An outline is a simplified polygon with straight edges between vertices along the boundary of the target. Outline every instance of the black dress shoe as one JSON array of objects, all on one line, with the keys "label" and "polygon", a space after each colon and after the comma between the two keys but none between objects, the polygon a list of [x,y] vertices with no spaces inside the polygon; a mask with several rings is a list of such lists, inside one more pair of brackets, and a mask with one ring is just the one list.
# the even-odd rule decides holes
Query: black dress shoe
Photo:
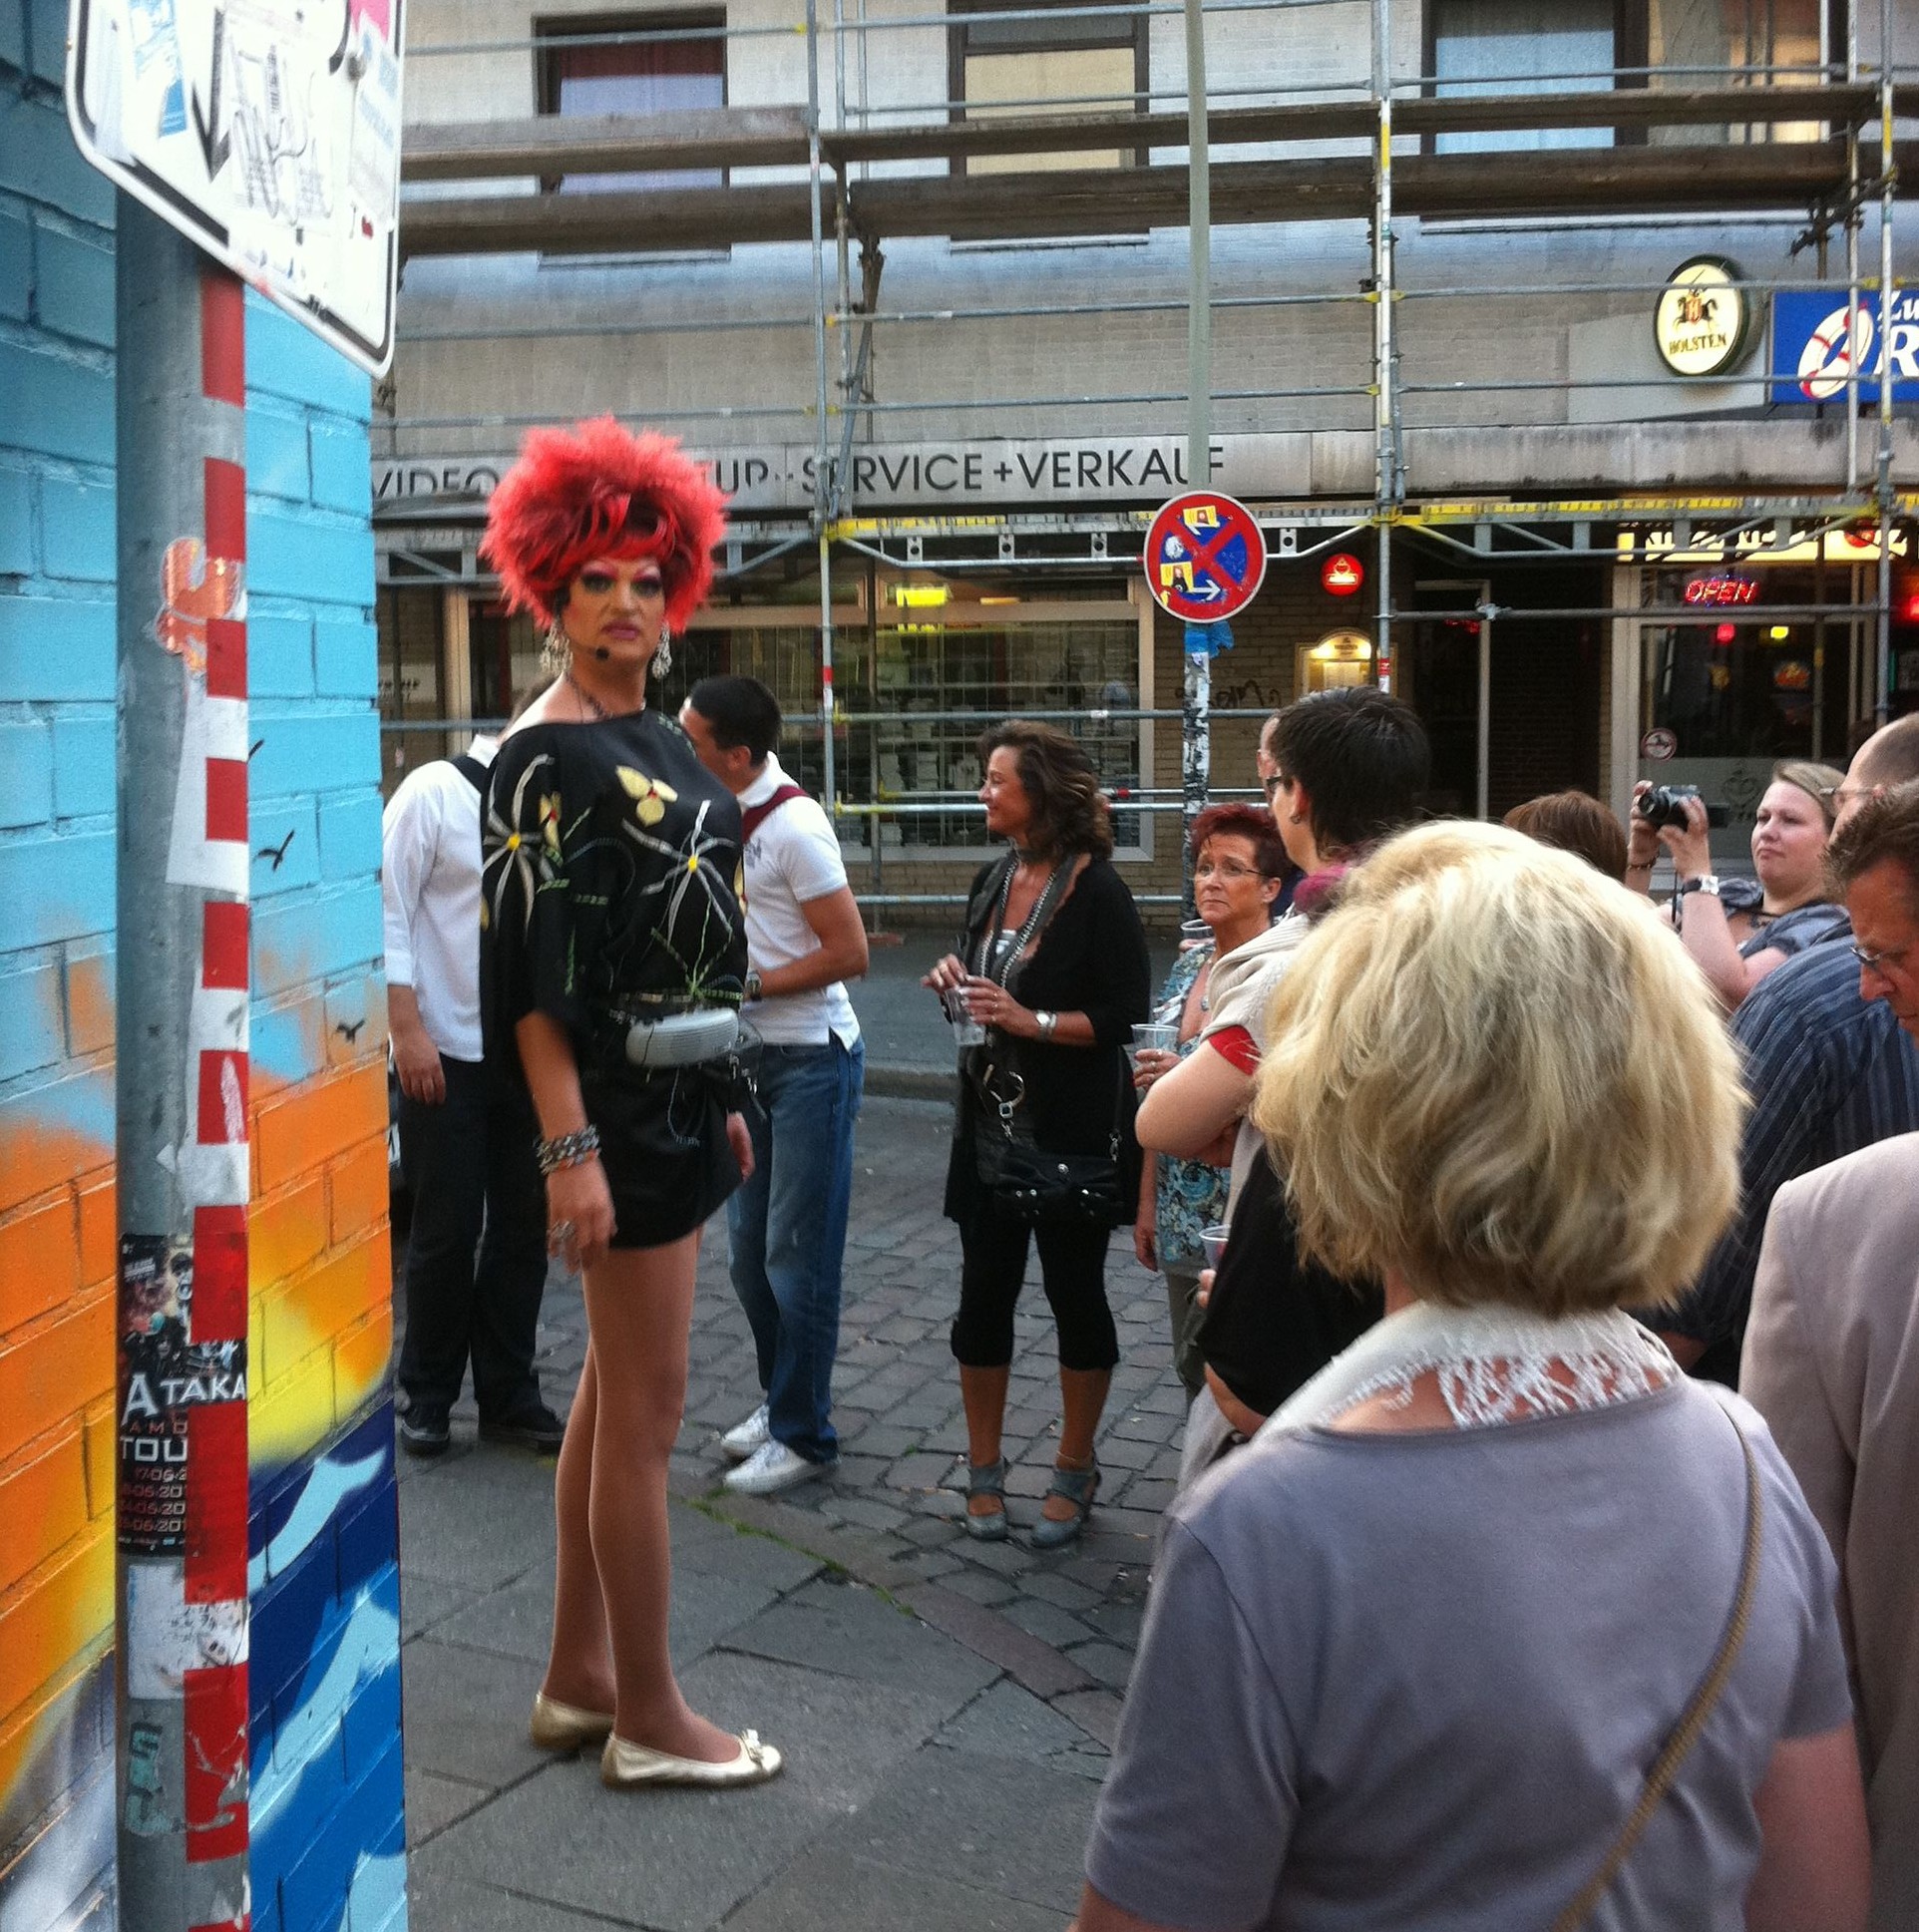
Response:
[{"label": "black dress shoe", "polygon": [[542,1453],[557,1454],[565,1440],[565,1422],[543,1403],[499,1418],[482,1417],[478,1430],[481,1440],[526,1448]]},{"label": "black dress shoe", "polygon": [[412,1402],[398,1420],[398,1431],[403,1447],[413,1456],[430,1457],[445,1453],[451,1445],[448,1409],[440,1404]]}]

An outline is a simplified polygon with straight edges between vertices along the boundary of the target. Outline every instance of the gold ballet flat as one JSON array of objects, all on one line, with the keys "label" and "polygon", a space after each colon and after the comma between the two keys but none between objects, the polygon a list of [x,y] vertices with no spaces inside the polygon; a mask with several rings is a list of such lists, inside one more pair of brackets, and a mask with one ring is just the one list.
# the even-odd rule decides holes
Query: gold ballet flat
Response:
[{"label": "gold ballet flat", "polygon": [[612,1714],[577,1708],[537,1693],[534,1703],[530,1727],[531,1741],[538,1747],[551,1750],[575,1750],[585,1744],[597,1742],[610,1736],[614,1720]]},{"label": "gold ballet flat", "polygon": [[739,1752],[731,1759],[713,1762],[679,1756],[627,1741],[609,1733],[601,1755],[601,1782],[615,1788],[645,1785],[682,1785],[716,1787],[748,1785],[768,1780],[780,1770],[783,1758],[777,1747],[762,1742],[755,1731],[748,1730],[739,1735]]}]

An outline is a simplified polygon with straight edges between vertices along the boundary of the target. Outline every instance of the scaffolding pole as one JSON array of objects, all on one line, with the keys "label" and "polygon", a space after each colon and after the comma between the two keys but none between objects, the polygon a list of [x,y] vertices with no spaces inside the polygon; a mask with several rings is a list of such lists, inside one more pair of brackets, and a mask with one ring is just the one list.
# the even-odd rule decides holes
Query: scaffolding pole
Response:
[{"label": "scaffolding pole", "polygon": [[1891,578],[1892,522],[1895,501],[1892,479],[1893,450],[1894,344],[1893,216],[1897,172],[1893,143],[1894,115],[1891,0],[1881,0],[1879,79],[1881,188],[1880,232],[1880,302],[1878,407],[1879,430],[1876,485],[1880,540],[1877,579],[1877,624],[1876,679],[1873,712],[1876,729],[1888,722],[1891,681],[1890,631],[1892,600]]},{"label": "scaffolding pole", "polygon": [[813,265],[815,360],[815,450],[814,511],[820,606],[820,713],[823,747],[822,779],[825,809],[832,814],[838,793],[834,734],[834,627],[831,575],[832,486],[829,459],[829,393],[824,225],[822,191],[821,113],[817,0],[807,0],[805,18],[808,97],[807,108],[810,218]]},{"label": "scaffolding pole", "polygon": [[1392,690],[1391,580],[1391,540],[1396,500],[1396,400],[1393,377],[1392,142],[1393,130],[1389,0],[1372,0],[1372,81],[1378,118],[1372,219],[1372,268],[1374,397],[1376,546],[1375,551],[1376,635],[1374,649],[1374,678],[1380,690]]}]

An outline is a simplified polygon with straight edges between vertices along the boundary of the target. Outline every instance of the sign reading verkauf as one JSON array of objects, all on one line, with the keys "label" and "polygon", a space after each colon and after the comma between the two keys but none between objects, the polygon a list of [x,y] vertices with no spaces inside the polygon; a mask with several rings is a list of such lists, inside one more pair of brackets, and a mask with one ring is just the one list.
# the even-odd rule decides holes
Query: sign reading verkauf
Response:
[{"label": "sign reading verkauf", "polygon": [[69,118],[80,149],[93,166],[371,374],[383,373],[391,361],[396,281],[403,0],[72,0],[66,85]]}]

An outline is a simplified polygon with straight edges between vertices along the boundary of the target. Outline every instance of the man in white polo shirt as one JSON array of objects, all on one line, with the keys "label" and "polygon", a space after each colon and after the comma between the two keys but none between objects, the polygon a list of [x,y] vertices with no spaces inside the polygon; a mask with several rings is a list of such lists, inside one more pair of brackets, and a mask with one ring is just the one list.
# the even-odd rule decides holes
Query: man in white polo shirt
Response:
[{"label": "man in white polo shirt", "polygon": [[726,1453],[740,1464],[725,1477],[728,1488],[747,1494],[769,1494],[819,1474],[839,1457],[830,1406],[852,1177],[853,1134],[862,1094],[865,1049],[844,981],[866,973],[869,948],[835,835],[822,807],[787,777],[773,752],[782,717],[772,691],[752,677],[726,674],[697,682],[679,716],[702,762],[737,797],[741,809],[749,966],[744,1014],[765,1042],[758,1078],[759,1115],[749,1108],[755,1171],[727,1203],[732,1281],[754,1335],[764,1403],[721,1439]]},{"label": "man in white polo shirt", "polygon": [[397,1377],[405,1402],[398,1426],[402,1444],[414,1455],[440,1455],[450,1446],[449,1410],[459,1396],[470,1357],[482,1438],[557,1453],[565,1426],[542,1399],[532,1357],[547,1271],[546,1202],[533,1150],[538,1127],[518,1087],[484,1065],[479,999],[482,806],[497,741],[477,735],[465,755],[421,764],[403,780],[384,810],[382,883],[390,1035],[400,1090],[399,1120],[402,1166],[413,1204],[405,1273],[406,1325]]}]

